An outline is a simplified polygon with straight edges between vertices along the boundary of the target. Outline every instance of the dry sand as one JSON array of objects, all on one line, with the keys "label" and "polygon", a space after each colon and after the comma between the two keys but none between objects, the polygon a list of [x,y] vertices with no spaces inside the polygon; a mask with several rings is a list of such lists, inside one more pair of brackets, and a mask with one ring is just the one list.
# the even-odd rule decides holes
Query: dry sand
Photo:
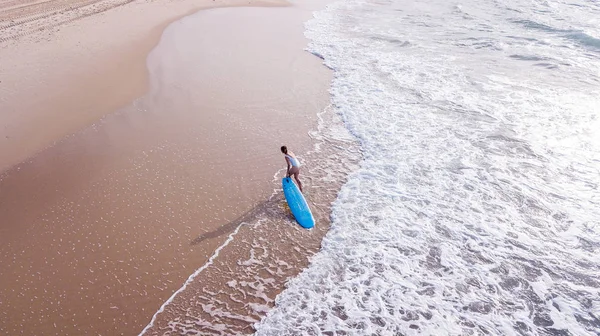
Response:
[{"label": "dry sand", "polygon": [[[194,271],[206,264],[206,269],[159,314],[149,334],[184,330],[183,319],[193,318],[192,327],[212,334],[217,323],[232,332],[252,332],[251,324],[263,315],[287,279],[300,271],[326,231],[329,205],[352,162],[340,159],[338,151],[353,147],[351,142],[319,138],[321,133],[310,133],[318,126],[316,113],[327,108],[330,74],[317,58],[303,51],[302,22],[310,17],[311,6],[263,9],[209,10],[170,25],[157,48],[149,55],[147,77],[145,58],[168,21],[203,6],[242,4],[233,0],[209,2],[179,1],[133,2],[120,6],[113,2],[59,3],[54,7],[41,2],[3,2],[0,99],[0,169],[6,169],[0,180],[0,303],[9,309],[0,310],[0,334],[70,335],[93,334],[135,334],[141,331],[158,309]],[[317,230],[301,230],[286,213],[278,186],[284,160],[277,148],[285,143],[305,161],[307,193],[319,222]],[[315,137],[329,146],[335,143],[338,149],[314,151]],[[203,311],[203,304],[220,305],[221,315]],[[208,258],[231,237],[231,241],[209,265]],[[226,292],[240,293],[248,301],[236,304],[239,298]],[[356,159],[351,151],[340,156]],[[40,8],[34,17],[30,8]],[[143,97],[130,101],[147,90]]]}]

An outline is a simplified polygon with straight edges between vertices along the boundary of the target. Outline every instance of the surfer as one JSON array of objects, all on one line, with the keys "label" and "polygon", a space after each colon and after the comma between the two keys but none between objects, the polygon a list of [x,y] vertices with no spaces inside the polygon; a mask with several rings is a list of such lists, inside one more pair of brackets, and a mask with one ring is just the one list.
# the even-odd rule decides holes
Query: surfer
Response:
[{"label": "surfer", "polygon": [[288,152],[287,146],[282,146],[281,151],[285,156],[286,161],[287,165],[287,173],[286,177],[289,177],[293,175],[296,181],[301,192],[303,192],[302,188],[302,184],[299,179],[300,167],[300,162],[291,151]]}]

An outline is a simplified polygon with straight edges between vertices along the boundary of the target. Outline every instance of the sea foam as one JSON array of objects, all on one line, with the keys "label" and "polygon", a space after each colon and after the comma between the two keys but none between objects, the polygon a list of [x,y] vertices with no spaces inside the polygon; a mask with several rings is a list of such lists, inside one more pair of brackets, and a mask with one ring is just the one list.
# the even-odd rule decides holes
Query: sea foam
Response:
[{"label": "sea foam", "polygon": [[600,202],[599,75],[600,57],[593,47],[573,38],[565,38],[566,31],[598,31],[598,22],[592,14],[598,11],[591,2],[577,1],[578,7],[566,2],[517,1],[512,3],[466,1],[460,3],[431,0],[420,2],[350,0],[331,4],[306,25],[311,51],[335,71],[331,89],[333,103],[349,131],[360,141],[363,158],[360,168],[352,173],[334,203],[331,229],[309,267],[278,296],[275,308],[256,326],[258,335],[467,335],[490,334],[513,335],[594,335],[600,333]]}]

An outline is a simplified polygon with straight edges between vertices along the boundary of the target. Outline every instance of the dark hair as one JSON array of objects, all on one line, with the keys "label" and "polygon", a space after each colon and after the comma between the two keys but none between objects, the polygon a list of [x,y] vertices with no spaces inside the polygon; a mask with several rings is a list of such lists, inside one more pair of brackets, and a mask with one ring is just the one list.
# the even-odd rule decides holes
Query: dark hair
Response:
[{"label": "dark hair", "polygon": [[285,146],[281,146],[281,152],[285,154],[287,154],[287,147]]}]

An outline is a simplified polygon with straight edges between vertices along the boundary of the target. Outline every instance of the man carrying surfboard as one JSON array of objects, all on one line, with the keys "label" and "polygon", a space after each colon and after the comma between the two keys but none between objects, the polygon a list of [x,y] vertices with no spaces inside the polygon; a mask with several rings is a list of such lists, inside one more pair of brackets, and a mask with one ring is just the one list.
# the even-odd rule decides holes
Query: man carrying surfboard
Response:
[{"label": "man carrying surfboard", "polygon": [[286,146],[281,146],[281,152],[285,155],[285,159],[287,164],[287,173],[286,177],[289,177],[293,175],[296,181],[301,192],[302,192],[302,184],[299,179],[299,174],[300,162],[292,152],[288,150]]}]

